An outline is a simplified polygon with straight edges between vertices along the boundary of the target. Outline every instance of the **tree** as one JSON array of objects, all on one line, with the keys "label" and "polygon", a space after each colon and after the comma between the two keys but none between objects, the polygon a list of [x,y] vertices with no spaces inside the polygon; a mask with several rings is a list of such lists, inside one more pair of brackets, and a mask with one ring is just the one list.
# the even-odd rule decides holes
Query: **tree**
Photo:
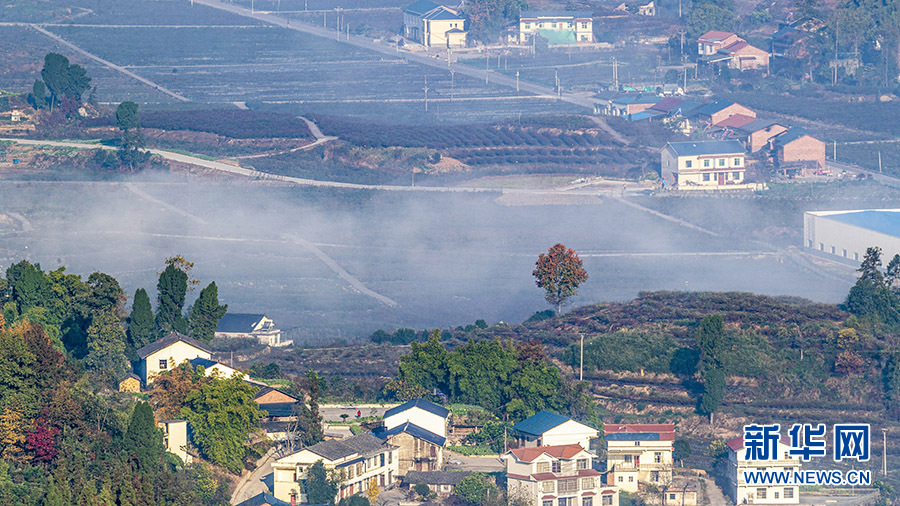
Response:
[{"label": "tree", "polygon": [[431,492],[431,490],[426,483],[418,483],[413,488],[414,492],[420,496],[420,498],[425,499]]},{"label": "tree", "polygon": [[173,264],[168,264],[160,275],[157,287],[158,291],[158,304],[156,318],[157,330],[164,335],[174,330],[182,333],[187,333],[187,323],[181,312],[186,298],[188,276],[187,272],[177,267]]},{"label": "tree", "polygon": [[27,421],[23,412],[20,401],[14,398],[3,407],[0,413],[0,457],[9,462],[21,462],[26,460],[25,450]]},{"label": "tree", "polygon": [[39,80],[35,80],[32,91],[32,96],[34,104],[35,109],[40,109],[46,106],[46,86],[43,81]]},{"label": "tree", "polygon": [[322,425],[322,418],[319,411],[319,402],[321,394],[321,379],[316,372],[311,370],[306,375],[304,385],[308,398],[308,411],[305,413],[307,421],[305,428],[306,432],[305,440],[307,445],[317,443],[324,440],[324,431]]},{"label": "tree", "polygon": [[333,505],[335,497],[339,489],[338,483],[328,477],[323,461],[319,460],[312,465],[308,471],[305,487],[308,504],[325,505]]},{"label": "tree", "polygon": [[533,272],[537,286],[544,289],[546,300],[557,308],[557,314],[561,313],[561,306],[568,298],[577,294],[577,289],[580,284],[587,280],[588,276],[587,272],[583,269],[581,260],[575,252],[561,244],[556,244],[548,250],[547,254],[540,254],[536,263],[536,268]]},{"label": "tree", "polygon": [[156,376],[151,392],[151,398],[157,414],[164,419],[179,418],[182,408],[186,406],[187,400],[192,392],[199,389],[211,379],[205,375],[200,366],[195,368],[189,362],[185,362]]},{"label": "tree", "polygon": [[224,316],[227,310],[227,305],[219,305],[216,282],[211,282],[208,286],[201,291],[198,299],[194,304],[191,310],[189,324],[191,337],[207,343],[209,343],[213,338],[220,319]]},{"label": "tree", "polygon": [[686,440],[674,440],[673,447],[673,460],[681,460],[681,466],[684,466],[683,459],[691,457],[691,452],[690,443]]},{"label": "tree", "polygon": [[716,3],[702,3],[695,2],[687,18],[687,36],[694,40],[704,33],[710,30],[732,30],[737,19],[733,8],[726,8]]},{"label": "tree", "polygon": [[153,412],[149,402],[138,402],[135,406],[126,432],[123,439],[124,448],[131,456],[137,460],[139,466],[143,469],[156,469],[162,464],[162,457],[165,452],[162,433],[156,425]]},{"label": "tree", "polygon": [[52,112],[54,104],[60,103],[64,97],[80,104],[82,94],[90,88],[91,78],[86,76],[86,72],[80,65],[71,65],[66,57],[57,53],[48,53],[45,57],[44,66],[41,72],[42,79],[50,93],[50,108]]},{"label": "tree", "polygon": [[136,163],[140,163],[148,158],[149,154],[141,151],[144,146],[143,138],[141,133],[138,106],[135,102],[127,101],[119,104],[116,111],[117,126],[122,132],[120,144],[119,156],[123,164],[126,164],[133,170]]},{"label": "tree", "polygon": [[725,363],[724,328],[724,323],[723,318],[719,315],[710,315],[703,318],[698,325],[698,329],[695,335],[695,340],[700,351],[699,369],[702,372],[710,368],[723,368]]},{"label": "tree", "polygon": [[455,494],[466,502],[477,505],[482,505],[492,494],[496,494],[496,486],[489,481],[484,473],[476,472],[462,479],[455,489]]},{"label": "tree", "polygon": [[120,103],[116,111],[116,115],[117,125],[120,130],[125,131],[140,128],[139,114],[138,109],[139,107],[137,103],[130,101],[126,101]]},{"label": "tree", "polygon": [[126,337],[119,320],[111,311],[106,311],[94,317],[93,322],[88,329],[88,354],[85,359],[85,365],[87,369],[94,371],[103,377],[110,383],[117,381],[128,371],[128,364],[125,355],[125,343]]},{"label": "tree", "polygon": [[448,371],[449,354],[444,345],[440,343],[440,330],[435,329],[431,334],[427,342],[423,344],[416,342],[411,342],[409,355],[401,355],[399,369],[399,379],[415,386],[420,387],[429,393],[436,389],[445,393],[448,388],[449,369]]},{"label": "tree", "polygon": [[376,477],[371,477],[368,483],[368,487],[366,493],[370,504],[373,506],[375,505],[380,492],[378,481]]},{"label": "tree", "polygon": [[887,414],[892,420],[896,420],[900,419],[900,359],[898,359],[896,353],[892,353],[886,362],[882,372],[882,376],[884,388],[884,401]]},{"label": "tree", "polygon": [[725,375],[722,369],[708,369],[703,375],[704,388],[700,403],[700,413],[709,415],[710,424],[713,424],[713,413],[718,410],[724,397],[725,389]]},{"label": "tree", "polygon": [[900,254],[895,254],[895,255],[888,264],[886,268],[886,272],[885,283],[888,288],[893,290],[900,279]]},{"label": "tree", "polygon": [[882,249],[876,246],[867,248],[864,258],[857,270],[860,274],[860,280],[865,279],[871,281],[876,284],[881,284],[884,280],[880,268],[882,264],[881,255],[882,257]]},{"label": "tree", "polygon": [[132,311],[128,319],[128,328],[126,346],[126,354],[129,360],[136,361],[139,359],[136,352],[139,349],[153,342],[156,336],[154,318],[149,297],[145,289],[140,288],[136,290],[133,301]]}]

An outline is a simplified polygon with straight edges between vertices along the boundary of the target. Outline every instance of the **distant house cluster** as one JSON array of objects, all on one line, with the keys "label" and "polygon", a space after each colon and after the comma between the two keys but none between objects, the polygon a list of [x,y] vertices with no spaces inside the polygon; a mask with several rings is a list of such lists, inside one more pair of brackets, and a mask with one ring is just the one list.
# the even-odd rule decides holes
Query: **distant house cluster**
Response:
[{"label": "distant house cluster", "polygon": [[426,47],[445,48],[461,48],[467,45],[466,17],[460,13],[458,8],[427,0],[420,0],[404,8],[402,32],[403,36]]},{"label": "distant house cluster", "polygon": [[698,39],[698,52],[700,56],[700,61],[706,63],[712,63],[727,62],[728,68],[742,71],[747,70],[768,69],[770,56],[768,52],[752,45],[735,33],[711,30],[702,35]]}]

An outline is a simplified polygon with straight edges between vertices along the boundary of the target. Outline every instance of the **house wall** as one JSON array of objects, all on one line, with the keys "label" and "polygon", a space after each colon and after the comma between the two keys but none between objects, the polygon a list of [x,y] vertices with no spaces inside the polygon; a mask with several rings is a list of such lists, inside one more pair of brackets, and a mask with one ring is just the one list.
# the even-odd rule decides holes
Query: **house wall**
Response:
[{"label": "house wall", "polygon": [[239,371],[237,370],[225,365],[220,363],[217,363],[212,366],[208,368],[205,368],[205,372],[206,376],[211,376],[216,372],[220,378],[229,378]]},{"label": "house wall", "polygon": [[555,445],[578,444],[585,449],[590,448],[590,440],[597,437],[599,431],[573,420],[569,420],[547,431],[542,436],[542,445],[549,446]]},{"label": "house wall", "polygon": [[[297,503],[306,502],[297,480],[304,480],[309,467],[321,459],[327,471],[343,472],[344,479],[335,498],[335,503],[344,497],[368,490],[368,481],[375,476],[381,489],[392,486],[396,482],[398,471],[398,454],[396,448],[386,448],[383,452],[368,456],[351,455],[346,458],[333,461],[325,459],[315,453],[305,450],[282,458],[273,463],[273,496],[291,503],[291,495],[296,494]],[[349,467],[353,467],[352,474]]]},{"label": "house wall", "polygon": [[[788,456],[789,446],[779,441],[778,448],[779,460],[760,462],[749,462],[743,459],[745,451],[741,449],[737,451],[729,449],[728,464],[729,468],[727,492],[737,504],[799,504],[799,489],[795,486],[761,486],[754,484],[748,486],[743,479],[743,472],[757,470],[776,472],[788,470],[798,471],[800,467],[800,458]],[[786,493],[793,497],[785,497]],[[764,492],[765,498],[761,497]]]},{"label": "house wall", "polygon": [[709,120],[710,123],[717,124],[736,114],[740,114],[755,118],[757,117],[756,112],[746,107],[739,104],[733,104],[708,116],[708,118],[703,118]]},{"label": "house wall", "polygon": [[[454,20],[424,20],[427,37],[425,44],[430,47],[440,47],[444,48],[449,47],[447,33],[450,30],[456,28],[465,30],[465,23],[463,19],[456,19]],[[451,47],[465,47],[465,34],[455,34],[454,40],[458,45]],[[461,39],[462,44],[458,44]]]},{"label": "house wall", "polygon": [[819,165],[819,168],[825,168],[825,143],[810,136],[803,136],[784,146],[780,146],[777,152],[777,158],[779,162],[814,161]]},{"label": "house wall", "polygon": [[[638,482],[657,485],[671,483],[673,463],[672,457],[673,441],[607,441],[607,463],[608,469],[613,469],[615,475],[614,484],[628,491],[636,491]],[[655,461],[658,453],[660,462]],[[631,457],[629,463],[626,455]]]},{"label": "house wall", "polygon": [[119,385],[119,392],[125,392],[134,393],[140,391],[140,381],[134,378],[129,377],[122,381]]},{"label": "house wall", "polygon": [[561,17],[544,17],[540,18],[520,18],[519,25],[519,44],[527,43],[532,35],[542,30],[572,31],[575,35],[575,39],[577,43],[590,43],[594,42],[592,25],[592,20],[587,18]]},{"label": "house wall", "polygon": [[[152,383],[153,377],[162,371],[171,369],[187,360],[200,357],[206,359],[210,359],[211,355],[207,352],[194,347],[182,341],[179,341],[146,357],[142,362],[141,372],[137,374],[141,375],[144,384]],[[160,360],[166,360],[166,365],[165,369],[160,367]]]},{"label": "house wall", "polygon": [[867,248],[873,246],[881,247],[885,257],[890,258],[900,252],[900,238],[893,236],[836,221],[825,216],[819,216],[806,212],[804,216],[804,247],[823,253],[834,255],[857,263],[863,259]]},{"label": "house wall", "polygon": [[768,146],[769,141],[773,138],[787,130],[787,127],[776,124],[753,133],[748,136],[746,144],[751,153],[755,153]]},{"label": "house wall", "polygon": [[750,70],[754,69],[767,68],[769,64],[769,53],[753,46],[748,46],[738,51],[733,54],[731,59],[728,64],[729,68],[740,70]]},{"label": "house wall", "polygon": [[448,420],[418,407],[413,407],[383,419],[384,425],[387,430],[392,429],[407,422],[409,422],[433,433],[446,437],[447,435],[447,424]]},{"label": "house wall", "polygon": [[[729,184],[743,184],[745,173],[745,154],[728,154],[678,157],[667,147],[661,151],[661,173],[674,184],[689,186],[703,186],[712,188],[723,187]],[[724,173],[724,185],[719,185],[719,173]]]},{"label": "house wall", "polygon": [[177,455],[186,464],[192,463],[192,456],[187,453],[187,421],[172,421],[170,422],[160,422],[156,424],[163,431],[164,439],[164,444],[167,452]]},{"label": "house wall", "polygon": [[741,39],[736,34],[732,34],[721,41],[711,42],[698,41],[698,52],[701,56],[713,54],[717,52],[720,49],[734,43]]},{"label": "house wall", "polygon": [[398,452],[398,476],[404,476],[409,470],[424,471],[437,471],[441,469],[443,465],[443,448],[430,442],[414,437],[407,433],[400,433],[389,438],[388,442],[393,445],[399,447]]}]

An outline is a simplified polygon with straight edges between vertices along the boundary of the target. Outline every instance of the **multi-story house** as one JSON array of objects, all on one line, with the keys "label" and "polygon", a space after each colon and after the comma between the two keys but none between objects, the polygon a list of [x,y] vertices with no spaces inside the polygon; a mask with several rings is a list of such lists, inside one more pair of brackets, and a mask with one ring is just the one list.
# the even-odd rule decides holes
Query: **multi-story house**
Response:
[{"label": "multi-story house", "polygon": [[745,183],[745,151],[743,145],[735,140],[719,141],[671,142],[661,149],[661,168],[662,176],[679,189],[702,189],[706,190],[725,189],[730,185],[740,185]]},{"label": "multi-story house", "polygon": [[398,473],[401,477],[411,470],[418,471],[439,471],[443,465],[443,450],[447,441],[447,429],[450,411],[443,407],[422,399],[414,399],[386,411],[383,420],[383,426],[374,432],[376,436],[399,448],[399,460]]},{"label": "multi-story house", "polygon": [[777,444],[777,460],[759,461],[749,461],[745,459],[744,437],[738,437],[727,442],[728,450],[727,488],[726,492],[736,504],[799,504],[799,486],[747,484],[744,480],[744,471],[792,472],[800,470],[800,458],[789,454],[790,446],[790,440],[782,437]]},{"label": "multi-story house", "polygon": [[711,63],[726,61],[729,68],[743,71],[751,69],[768,68],[769,62],[769,53],[748,43],[744,39],[733,33],[712,30],[705,33],[698,38],[698,52],[704,62]]},{"label": "multi-story house", "polygon": [[590,448],[591,441],[598,437],[599,431],[593,428],[562,415],[547,411],[542,411],[512,426],[517,434],[517,444],[521,447],[530,447],[577,444],[586,449]]},{"label": "multi-story house", "polygon": [[153,343],[147,345],[137,350],[137,354],[140,360],[137,366],[136,371],[145,386],[152,382],[154,377],[160,373],[171,369],[185,361],[189,361],[196,358],[211,359],[211,351],[204,343],[174,331],[163,338]]},{"label": "multi-story house", "polygon": [[592,13],[588,11],[523,11],[520,16],[519,23],[519,44],[528,43],[536,34],[547,39],[549,45],[562,45],[594,42],[592,23]]},{"label": "multi-story house", "polygon": [[166,451],[178,456],[184,464],[188,464],[192,463],[192,456],[187,453],[188,439],[188,422],[185,420],[162,420],[157,423],[157,427],[163,432],[163,440]]},{"label": "multi-story house", "polygon": [[344,440],[324,441],[276,459],[273,465],[273,493],[276,498],[294,504],[307,502],[301,484],[306,478],[309,467],[321,460],[326,470],[339,480],[339,490],[335,498],[335,502],[342,498],[368,490],[370,481],[374,478],[382,489],[392,486],[396,480],[398,465],[397,447],[390,445],[370,434],[360,434]]},{"label": "multi-story house", "polygon": [[216,338],[240,338],[255,339],[261,344],[273,347],[281,347],[293,344],[293,340],[282,340],[282,330],[277,328],[273,320],[262,314],[227,313],[219,320],[215,334]]},{"label": "multi-story house", "polygon": [[428,0],[420,0],[405,8],[403,12],[403,23],[402,32],[404,36],[427,47],[452,48],[466,47],[467,43],[466,19],[457,8],[447,6]]},{"label": "multi-story house", "polygon": [[577,444],[546,446],[514,449],[505,454],[508,493],[511,498],[523,500],[531,506],[618,506],[619,500],[618,488],[601,483],[601,473],[593,468],[594,455]]},{"label": "multi-story house", "polygon": [[624,424],[604,426],[607,454],[607,482],[629,492],[637,492],[639,482],[647,483],[665,487],[672,483],[674,424]]}]

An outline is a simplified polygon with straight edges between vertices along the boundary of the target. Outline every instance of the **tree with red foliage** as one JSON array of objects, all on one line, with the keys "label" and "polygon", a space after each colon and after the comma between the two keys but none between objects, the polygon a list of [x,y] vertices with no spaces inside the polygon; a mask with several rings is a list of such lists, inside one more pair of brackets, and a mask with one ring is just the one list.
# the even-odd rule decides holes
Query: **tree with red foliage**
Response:
[{"label": "tree with red foliage", "polygon": [[577,294],[577,289],[580,284],[587,280],[588,275],[582,266],[582,261],[574,251],[561,244],[556,244],[548,250],[548,254],[540,254],[536,263],[536,268],[533,272],[537,286],[545,290],[545,298],[552,305],[556,306],[557,314],[561,313],[561,306],[568,298]]},{"label": "tree with red foliage", "polygon": [[55,439],[59,432],[58,428],[50,426],[46,419],[41,418],[36,422],[33,430],[26,435],[26,449],[34,455],[33,461],[38,462],[44,462],[49,463],[54,459],[58,452]]}]

